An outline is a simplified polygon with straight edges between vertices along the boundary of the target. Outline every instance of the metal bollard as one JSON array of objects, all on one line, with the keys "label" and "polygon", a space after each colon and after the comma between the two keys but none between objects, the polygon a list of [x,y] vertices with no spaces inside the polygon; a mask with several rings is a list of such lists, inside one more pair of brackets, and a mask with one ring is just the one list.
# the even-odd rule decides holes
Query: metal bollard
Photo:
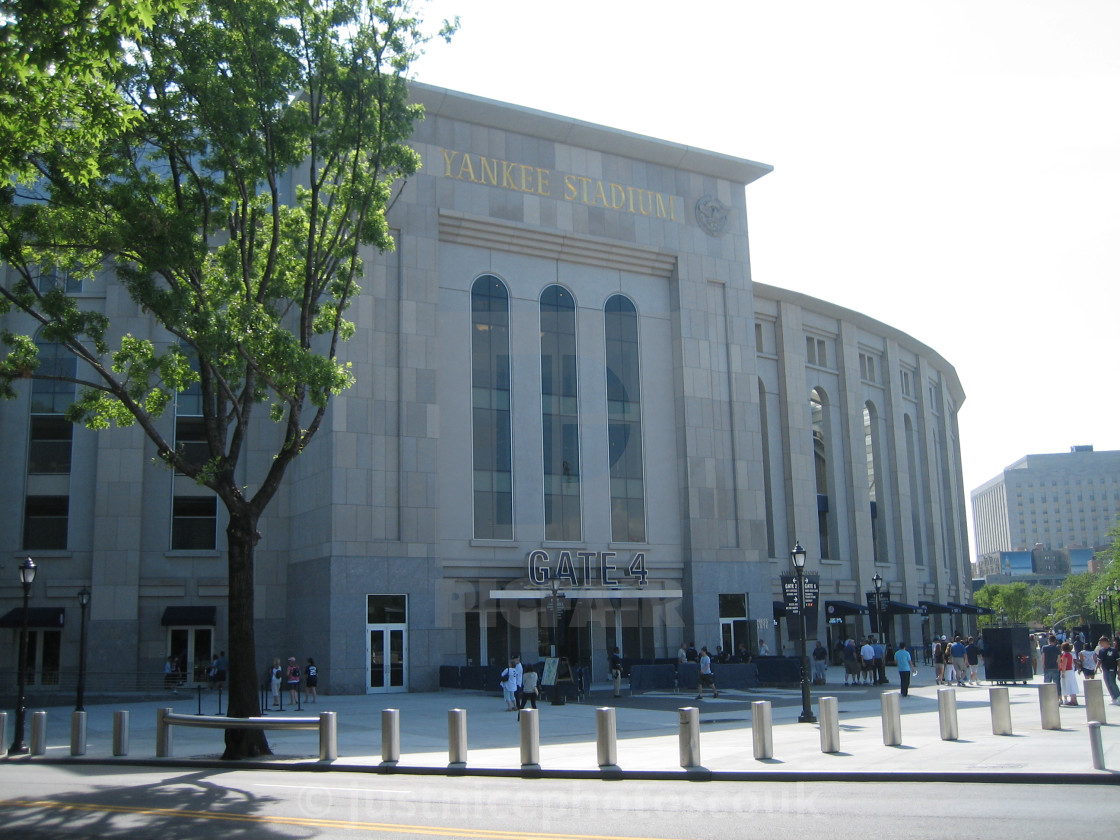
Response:
[{"label": "metal bollard", "polygon": [[396,765],[400,759],[400,717],[398,709],[383,709],[381,717],[382,751],[382,765]]},{"label": "metal bollard", "polygon": [[600,768],[617,766],[617,740],[616,709],[612,707],[604,707],[596,709],[597,749],[597,762]]},{"label": "metal bollard", "polygon": [[30,755],[44,755],[46,750],[46,733],[47,715],[46,711],[37,711],[32,714],[31,729],[31,738]]},{"label": "metal bollard", "polygon": [[892,691],[881,694],[881,707],[883,742],[885,746],[900,746],[902,742],[901,711],[901,692]]},{"label": "metal bollard", "polygon": [[449,751],[449,767],[456,768],[465,767],[467,762],[467,712],[463,709],[453,709],[448,712]]},{"label": "metal bollard", "polygon": [[818,703],[818,716],[820,724],[820,731],[821,749],[823,753],[836,753],[840,751],[840,738],[838,712],[838,699],[834,697],[820,697]]},{"label": "metal bollard", "polygon": [[679,720],[679,742],[680,766],[687,769],[701,766],[699,734],[699,708],[695,707],[678,708]]},{"label": "metal bollard", "polygon": [[128,756],[129,748],[129,710],[114,711],[112,754],[115,756]]},{"label": "metal bollard", "polygon": [[156,718],[156,758],[162,758],[171,757],[173,748],[172,728],[165,720],[166,715],[171,714],[173,709],[169,708],[157,708]]},{"label": "metal bollard", "polygon": [[519,723],[520,729],[520,752],[522,769],[540,769],[540,753],[538,709],[524,709],[519,712],[520,719]]},{"label": "metal bollard", "polygon": [[71,713],[70,728],[70,752],[71,756],[78,756],[86,754],[87,727],[87,713],[84,711],[74,711]]},{"label": "metal bollard", "polygon": [[1097,721],[1093,721],[1088,724],[1093,765],[1094,769],[1101,770],[1106,770],[1104,752],[1101,730],[1101,723]]},{"label": "metal bollard", "polygon": [[1095,679],[1087,679],[1083,681],[1085,697],[1087,721],[1107,724],[1104,698],[1103,681]]},{"label": "metal bollard", "polygon": [[1004,735],[1008,736],[1013,735],[1011,710],[1008,687],[993,687],[989,689],[992,730],[992,735]]},{"label": "metal bollard", "polygon": [[770,701],[753,701],[752,706],[752,730],[754,757],[757,760],[769,759],[773,758],[772,718],[772,706]]},{"label": "metal bollard", "polygon": [[333,761],[338,759],[337,713],[332,710],[319,713],[320,761]]},{"label": "metal bollard", "polygon": [[1041,727],[1045,730],[1061,730],[1058,686],[1053,683],[1044,683],[1039,689],[1039,698],[1041,718]]},{"label": "metal bollard", "polygon": [[942,688],[937,690],[940,730],[941,740],[958,740],[958,733],[957,706],[956,701],[955,688]]}]

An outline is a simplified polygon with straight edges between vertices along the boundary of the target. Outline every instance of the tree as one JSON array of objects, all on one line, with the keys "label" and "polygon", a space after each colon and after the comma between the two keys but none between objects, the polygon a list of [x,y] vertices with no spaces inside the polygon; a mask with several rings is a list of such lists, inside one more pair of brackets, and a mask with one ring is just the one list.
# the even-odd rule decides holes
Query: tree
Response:
[{"label": "tree", "polygon": [[[408,103],[404,73],[427,39],[407,0],[184,0],[178,8],[157,7],[96,77],[114,91],[126,117],[97,134],[96,167],[74,171],[63,132],[40,144],[33,162],[36,179],[11,195],[0,216],[0,257],[12,266],[15,281],[0,290],[0,312],[12,313],[1,339],[9,352],[0,364],[0,396],[14,398],[17,378],[59,376],[40,368],[34,335],[63,346],[79,359],[79,396],[66,415],[94,429],[139,424],[166,465],[214,491],[228,513],[229,715],[258,715],[253,602],[253,558],[260,517],[280,487],[286,470],[318,431],[332,396],[348,388],[353,379],[338,350],[354,330],[343,314],[359,290],[363,253],[394,248],[385,215],[394,183],[416,172],[420,159],[405,143],[420,112]],[[162,326],[166,340],[136,337],[114,328],[107,317],[61,289],[40,285],[40,275],[57,269],[93,281],[106,260],[136,305]],[[177,394],[193,386],[201,392],[206,457],[196,457],[167,439],[156,420]],[[270,753],[264,733],[229,729],[224,758]],[[274,455],[258,474],[246,478],[248,441],[268,436],[275,442]],[[294,191],[283,186],[292,171],[302,173]],[[448,38],[456,25],[445,23],[439,34]]]}]

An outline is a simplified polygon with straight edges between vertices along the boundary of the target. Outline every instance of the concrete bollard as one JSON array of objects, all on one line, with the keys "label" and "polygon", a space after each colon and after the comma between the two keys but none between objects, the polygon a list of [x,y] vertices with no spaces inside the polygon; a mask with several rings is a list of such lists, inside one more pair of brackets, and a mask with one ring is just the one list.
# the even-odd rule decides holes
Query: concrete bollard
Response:
[{"label": "concrete bollard", "polygon": [[818,714],[820,725],[820,731],[821,749],[823,753],[836,753],[840,751],[840,737],[838,713],[838,699],[834,697],[820,697],[818,703]]},{"label": "concrete bollard", "polygon": [[881,699],[883,743],[887,746],[899,746],[902,742],[902,738],[900,692],[883,692]]},{"label": "concrete bollard", "polygon": [[1061,730],[1058,686],[1053,683],[1044,683],[1039,689],[1039,698],[1042,730]]},{"label": "concrete bollard", "polygon": [[113,756],[126,756],[129,752],[129,710],[114,711],[112,751]]},{"label": "concrete bollard", "polygon": [[937,690],[940,730],[941,740],[958,740],[958,724],[955,688],[942,688]]},{"label": "concrete bollard", "polygon": [[1097,722],[1103,724],[1107,723],[1102,680],[1092,679],[1083,680],[1086,708],[1087,722]]},{"label": "concrete bollard", "polygon": [[773,759],[772,716],[772,705],[770,701],[753,701],[752,706],[752,731],[754,756],[756,760]]},{"label": "concrete bollard", "polygon": [[1098,770],[1106,770],[1104,752],[1101,730],[1101,723],[1097,721],[1093,721],[1088,724],[1093,767]]},{"label": "concrete bollard", "polygon": [[70,728],[70,752],[71,756],[80,756],[86,754],[87,727],[87,713],[84,711],[74,711],[71,713]]},{"label": "concrete bollard", "polygon": [[540,746],[538,709],[524,709],[519,712],[520,720],[520,747],[521,765],[523,770],[532,769],[540,770]]},{"label": "concrete bollard", "polygon": [[687,769],[701,766],[699,732],[699,708],[695,707],[678,708],[679,720],[679,742],[680,766]]},{"label": "concrete bollard", "polygon": [[333,711],[320,712],[319,718],[320,722],[319,730],[320,746],[320,761],[333,761],[338,759],[337,713]]},{"label": "concrete bollard", "polygon": [[597,757],[597,762],[600,768],[609,768],[617,766],[617,740],[616,709],[612,707],[604,707],[596,709],[596,719],[597,741],[596,745]]},{"label": "concrete bollard", "polygon": [[382,765],[396,765],[400,760],[400,717],[398,709],[383,709],[381,716],[382,758]]},{"label": "concrete bollard", "polygon": [[172,713],[172,709],[168,707],[156,709],[156,758],[163,758],[171,757],[173,749],[173,739],[171,726],[166,723],[165,717]]},{"label": "concrete bollard", "polygon": [[44,755],[46,750],[46,735],[47,715],[46,711],[37,711],[32,714],[31,727],[31,734],[30,755]]},{"label": "concrete bollard", "polygon": [[1008,687],[993,687],[989,688],[992,734],[999,736],[1004,735],[1008,736],[1013,735],[1011,710]]},{"label": "concrete bollard", "polygon": [[466,766],[467,760],[467,712],[463,709],[453,709],[448,712],[449,751],[449,768],[462,768]]}]

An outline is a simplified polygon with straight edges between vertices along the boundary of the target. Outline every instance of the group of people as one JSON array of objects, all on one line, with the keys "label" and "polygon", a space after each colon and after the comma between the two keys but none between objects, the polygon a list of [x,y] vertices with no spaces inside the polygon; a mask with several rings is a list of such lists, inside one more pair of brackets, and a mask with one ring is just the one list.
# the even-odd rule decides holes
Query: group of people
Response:
[{"label": "group of people", "polygon": [[1092,680],[1100,673],[1113,703],[1120,706],[1120,689],[1117,685],[1117,668],[1120,661],[1120,637],[1114,640],[1102,635],[1095,648],[1089,644],[1058,640],[1057,634],[1050,634],[1045,645],[1041,646],[1040,653],[1044,682],[1058,685],[1059,705],[1077,706],[1079,694],[1077,676],[1079,672],[1084,680]]},{"label": "group of people", "polygon": [[280,658],[275,658],[268,672],[271,699],[273,707],[280,707],[280,693],[282,685],[287,688],[291,704],[295,705],[299,701],[301,681],[306,690],[305,695],[309,702],[317,702],[318,669],[312,657],[307,658],[305,667],[302,672],[294,656],[289,656],[286,665],[282,665]]},{"label": "group of people", "polygon": [[873,634],[859,640],[848,638],[843,641],[842,659],[845,670],[845,685],[889,685],[885,669],[887,657],[886,648]]},{"label": "group of people", "polygon": [[520,720],[520,711],[528,704],[537,710],[537,700],[539,693],[539,674],[535,667],[525,669],[521,662],[520,653],[515,653],[510,659],[509,665],[503,670],[500,676],[500,681],[506,706],[505,711],[516,711]]},{"label": "group of people", "polygon": [[981,647],[973,636],[963,637],[957,633],[950,642],[944,634],[933,642],[932,656],[936,680],[936,684],[965,686],[969,684],[980,685],[979,666],[982,653]]}]

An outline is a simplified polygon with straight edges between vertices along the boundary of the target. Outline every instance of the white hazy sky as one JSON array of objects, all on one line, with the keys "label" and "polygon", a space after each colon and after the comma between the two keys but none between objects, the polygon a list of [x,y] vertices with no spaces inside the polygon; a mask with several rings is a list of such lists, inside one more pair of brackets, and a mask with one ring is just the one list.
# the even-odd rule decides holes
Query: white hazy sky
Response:
[{"label": "white hazy sky", "polygon": [[965,495],[1025,454],[1069,451],[1076,443],[1120,450],[1120,4],[1115,0],[962,0],[867,2],[856,0],[710,0],[695,5],[661,0],[432,0],[424,16],[430,21],[459,14],[462,28],[451,44],[433,43],[413,71],[418,81],[770,164],[774,171],[746,189],[753,275],[756,281],[798,291],[865,313],[925,342],[955,366],[967,396],[960,415]]}]

